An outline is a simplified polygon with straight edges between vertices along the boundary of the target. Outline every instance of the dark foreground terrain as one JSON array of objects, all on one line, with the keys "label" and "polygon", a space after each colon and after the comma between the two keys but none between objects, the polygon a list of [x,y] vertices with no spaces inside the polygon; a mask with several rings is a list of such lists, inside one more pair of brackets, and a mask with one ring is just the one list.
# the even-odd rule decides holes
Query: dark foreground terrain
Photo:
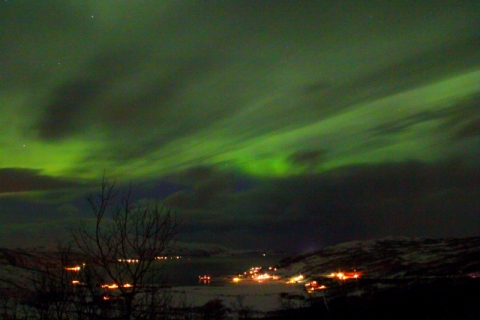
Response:
[{"label": "dark foreground terrain", "polygon": [[[160,294],[161,290],[153,294],[153,286],[138,291],[137,309],[142,311],[143,319],[245,319],[257,318],[278,319],[402,319],[480,319],[480,237],[444,239],[411,238],[391,238],[345,243],[281,260],[275,273],[283,280],[299,278],[289,283],[300,288],[294,293],[281,292],[277,298],[281,309],[271,312],[255,310],[240,297],[234,306],[221,295],[204,304],[189,304],[186,297],[183,305],[172,300],[172,296]],[[111,292],[96,282],[88,281],[88,267],[71,273],[53,253],[27,252],[0,248],[0,319],[59,319],[119,319],[123,313],[125,295],[119,295],[118,290]],[[74,260],[81,261],[83,257],[73,255]],[[56,316],[60,311],[64,316]]]},{"label": "dark foreground terrain", "polygon": [[[355,291],[356,287],[368,288],[369,284],[364,281],[345,283],[334,290],[335,297],[330,297],[327,290],[325,297],[311,297],[311,307],[292,310],[283,310],[271,315],[268,319],[437,319],[480,319],[480,278],[473,279],[469,278],[449,278],[447,279],[434,279],[391,283],[391,287],[366,292],[359,290]],[[342,295],[342,293],[351,292],[355,294]]]}]

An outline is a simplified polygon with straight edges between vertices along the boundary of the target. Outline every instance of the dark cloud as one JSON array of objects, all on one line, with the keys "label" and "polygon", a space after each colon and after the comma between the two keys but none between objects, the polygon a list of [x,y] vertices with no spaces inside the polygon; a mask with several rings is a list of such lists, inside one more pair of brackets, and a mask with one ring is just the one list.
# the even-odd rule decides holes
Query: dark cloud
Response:
[{"label": "dark cloud", "polygon": [[[445,79],[454,74],[480,66],[480,41],[478,36],[461,36],[457,41],[439,44],[419,52],[410,52],[403,60],[378,68],[372,72],[361,74],[357,79],[340,82],[326,81],[321,79],[300,87],[289,95],[298,95],[295,104],[286,109],[284,103],[275,100],[269,108],[281,105],[281,110],[275,110],[275,118],[272,122],[269,114],[265,113],[263,118],[258,118],[258,124],[267,122],[270,128],[262,124],[261,128],[267,131],[277,129],[291,123],[300,126],[343,113],[356,103],[372,101],[431,83],[432,79],[440,80]],[[403,121],[403,123],[387,123],[378,128],[378,133],[385,133],[389,130],[401,130],[413,124],[428,120],[429,111],[422,111],[416,115],[397,121]],[[434,117],[442,116],[438,113],[430,115]]]},{"label": "dark cloud", "polygon": [[461,138],[467,138],[476,137],[480,135],[480,117],[476,117],[476,118],[468,120],[461,126],[456,133],[456,137]]},{"label": "dark cloud", "polygon": [[95,122],[96,117],[93,111],[106,107],[100,105],[108,87],[119,77],[125,77],[128,73],[127,69],[133,67],[129,61],[133,56],[132,51],[127,48],[123,48],[120,50],[111,49],[108,53],[103,52],[96,54],[93,58],[83,69],[76,74],[72,75],[69,80],[59,84],[46,99],[46,103],[42,107],[42,113],[33,129],[37,134],[40,139],[47,141],[56,141],[67,138],[84,132],[88,123]]},{"label": "dark cloud", "polygon": [[[126,46],[115,48],[96,54],[77,74],[73,75],[70,81],[59,85],[48,98],[40,117],[34,128],[39,138],[49,142],[68,138],[76,134],[84,134],[88,130],[102,130],[107,139],[120,139],[119,143],[109,143],[110,150],[103,150],[99,157],[111,154],[117,154],[120,162],[144,156],[161,147],[164,141],[191,134],[208,126],[228,115],[227,110],[221,106],[207,108],[202,105],[192,105],[182,100],[182,93],[191,82],[216,67],[208,52],[204,54],[200,52],[194,57],[180,57],[156,55],[149,54],[148,59],[154,62],[153,69],[146,72],[153,74],[148,80],[138,83],[133,79],[142,77],[142,59],[146,59],[145,46],[139,42],[138,46]],[[157,138],[152,138],[134,150],[127,150],[124,141],[157,134]],[[143,150],[139,155],[133,156],[139,149]],[[193,113],[186,110],[198,110]],[[88,157],[95,157],[94,153]]]},{"label": "dark cloud", "polygon": [[480,40],[478,36],[462,36],[457,40],[452,42],[442,43],[421,51],[411,53],[401,61],[393,63],[363,76],[350,83],[341,88],[343,92],[350,92],[354,94],[346,96],[348,102],[351,103],[381,98],[423,85],[425,85],[433,79],[440,80],[445,79],[453,74],[457,74],[465,70],[471,70],[480,66]]},{"label": "dark cloud", "polygon": [[308,170],[310,169],[314,169],[325,160],[327,153],[325,150],[308,150],[304,151],[297,151],[292,154],[288,159],[295,165],[304,168]]},{"label": "dark cloud", "polygon": [[95,97],[100,93],[99,83],[93,82],[86,80],[80,80],[74,83],[64,84],[55,91],[51,100],[45,108],[43,115],[39,120],[34,130],[38,132],[38,137],[43,140],[50,141],[54,141],[70,137],[76,133],[89,120],[86,111],[86,107],[93,102]]},{"label": "dark cloud", "polygon": [[223,111],[201,106],[182,105],[182,94],[190,82],[194,81],[203,74],[215,67],[209,57],[201,57],[201,53],[198,57],[185,59],[168,58],[164,60],[160,57],[155,69],[158,73],[151,80],[139,89],[135,83],[131,84],[133,88],[105,102],[105,106],[100,110],[100,118],[105,127],[109,129],[113,134],[118,134],[118,131],[124,131],[137,136],[152,130],[159,133],[164,140],[191,134],[200,129],[211,125],[215,120],[227,115]]},{"label": "dark cloud", "polygon": [[479,92],[462,100],[453,105],[447,119],[445,119],[444,123],[440,128],[440,130],[448,130],[453,132],[453,137],[457,139],[465,139],[479,136],[480,132],[480,92]]},{"label": "dark cloud", "polygon": [[[326,245],[349,240],[391,235],[412,235],[431,236],[473,234],[480,231],[478,227],[472,226],[469,219],[474,219],[480,210],[480,168],[469,166],[453,160],[440,164],[431,164],[413,161],[344,167],[321,174],[314,174],[265,180],[239,192],[235,192],[221,184],[202,183],[188,191],[175,194],[169,203],[178,205],[182,216],[188,217],[182,227],[188,239],[192,239],[196,236],[209,234],[209,238],[247,247],[250,240],[261,234],[261,243],[265,248],[283,246],[289,242],[291,250],[303,250],[310,246]],[[222,175],[206,169],[196,173],[200,175],[199,181],[204,181]],[[230,186],[236,182],[229,180]]]},{"label": "dark cloud", "polygon": [[40,170],[16,168],[0,168],[0,193],[13,193],[33,191],[42,191],[66,188],[71,188],[79,185],[78,183],[67,180],[45,175],[42,175]]},{"label": "dark cloud", "polygon": [[368,200],[369,199],[396,197],[406,197],[411,198],[419,195],[454,188],[471,189],[474,190],[480,187],[477,181],[480,173],[477,167],[467,167],[461,164],[463,163],[449,162],[438,164],[429,164],[416,161],[408,161],[410,162],[392,163],[383,163],[375,165],[355,166],[348,168],[348,174],[351,178],[344,185],[340,185],[338,190],[341,194],[350,199]]},{"label": "dark cloud", "polygon": [[175,194],[168,199],[167,203],[172,206],[184,210],[214,210],[221,209],[229,205],[229,203],[235,201],[235,197],[238,190],[242,190],[242,185],[246,183],[241,177],[231,172],[219,171],[211,167],[202,166],[204,167],[196,167],[189,169],[177,176],[170,178],[175,182],[185,185],[185,190]]},{"label": "dark cloud", "polygon": [[[260,179],[219,170],[212,167],[199,167],[191,169],[162,181],[152,181],[132,186],[136,200],[146,197],[163,198],[167,206],[173,207],[181,224],[181,239],[185,241],[222,243],[227,246],[301,251],[349,240],[364,239],[393,235],[420,236],[454,236],[479,233],[477,221],[480,213],[480,167],[467,165],[462,161],[453,159],[448,162],[432,164],[415,161],[348,166],[328,171],[321,174],[308,174],[279,178]],[[38,215],[61,219],[63,215],[88,216],[83,200],[72,205],[68,202],[54,205],[44,204]],[[3,170],[2,176],[26,177],[36,183],[30,183],[21,190],[34,189],[41,181],[43,188],[57,188],[65,186],[60,183],[38,178],[38,172],[9,173]],[[18,207],[21,212],[25,211],[25,204],[7,205],[11,208]],[[14,217],[3,216],[12,223]],[[119,183],[119,187],[122,191],[125,186]]]},{"label": "dark cloud", "polygon": [[73,135],[82,133],[93,124],[99,125],[99,116],[98,111],[103,110],[109,113],[107,119],[111,121],[113,126],[117,125],[115,114],[112,109],[118,113],[124,111],[122,117],[130,116],[137,106],[131,105],[130,113],[124,110],[118,111],[115,105],[111,106],[105,100],[108,95],[108,90],[118,81],[132,75],[135,69],[135,64],[141,56],[141,48],[134,49],[128,46],[118,48],[112,48],[107,52],[101,52],[95,55],[78,73],[73,75],[70,80],[60,84],[47,99],[47,103],[42,107],[43,113],[33,129],[38,132],[38,138],[47,141],[55,141],[71,137]]},{"label": "dark cloud", "polygon": [[416,125],[435,120],[438,120],[436,126],[436,132],[448,132],[454,139],[463,139],[475,137],[479,135],[480,107],[480,102],[479,93],[477,92],[451,105],[433,110],[426,110],[415,113],[390,121],[385,122],[371,129],[372,133],[377,136],[382,137],[386,135],[398,134],[407,130]]},{"label": "dark cloud", "polygon": [[444,111],[422,111],[396,120],[383,123],[380,125],[372,128],[373,134],[381,136],[388,134],[397,134],[402,132],[406,130],[412,126],[447,116]]},{"label": "dark cloud", "polygon": [[147,56],[146,49],[142,44],[134,41],[133,43],[130,42],[126,44],[125,43],[117,44],[113,47],[107,47],[99,52],[95,52],[83,69],[79,73],[87,73],[91,79],[99,84],[107,85],[138,73],[138,63]]}]

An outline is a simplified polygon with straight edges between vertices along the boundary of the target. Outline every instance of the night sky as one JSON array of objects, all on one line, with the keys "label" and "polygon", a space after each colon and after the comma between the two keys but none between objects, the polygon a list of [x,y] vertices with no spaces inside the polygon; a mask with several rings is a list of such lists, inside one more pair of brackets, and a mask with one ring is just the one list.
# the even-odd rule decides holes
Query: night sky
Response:
[{"label": "night sky", "polygon": [[217,243],[233,248],[282,249],[300,251],[316,249],[343,241],[393,236],[446,237],[480,235],[480,1],[386,0],[353,1],[247,0],[163,1],[87,0],[0,1],[0,246],[24,245],[34,246],[60,239],[81,219],[91,217],[83,196],[98,189],[104,172],[122,189],[131,182],[136,200],[144,203],[156,198],[175,208],[180,222],[179,241],[189,243]]}]

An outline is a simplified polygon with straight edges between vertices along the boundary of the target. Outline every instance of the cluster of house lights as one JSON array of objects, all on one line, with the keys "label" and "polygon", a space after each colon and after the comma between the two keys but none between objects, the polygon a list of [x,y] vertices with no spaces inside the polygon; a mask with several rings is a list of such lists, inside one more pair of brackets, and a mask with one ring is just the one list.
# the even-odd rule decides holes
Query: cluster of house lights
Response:
[{"label": "cluster of house lights", "polygon": [[[158,256],[153,259],[158,260],[169,260],[176,259],[174,260],[181,259],[181,256]],[[139,259],[118,259],[118,262],[137,263],[139,263]]]},{"label": "cluster of house lights", "polygon": [[[277,280],[281,278],[277,275],[271,274],[267,272],[263,272],[263,268],[259,267],[254,267],[249,270],[233,278],[233,282],[239,282],[243,280],[254,280],[260,282],[268,280]],[[338,272],[329,274],[323,277],[332,278],[344,281],[350,279],[357,279],[361,277],[361,272],[353,271],[355,272]],[[317,281],[311,281],[305,284],[305,288],[308,293],[312,293],[315,291],[325,290],[326,286],[322,284],[321,286]],[[288,284],[296,284],[305,282],[307,280],[302,274],[292,277],[285,282]],[[276,271],[276,268],[270,267],[269,270],[272,271]]]},{"label": "cluster of house lights", "polygon": [[[327,278],[331,278],[336,279],[343,281],[351,279],[357,279],[361,276],[360,272],[355,271],[353,272],[342,272],[332,273],[326,276]],[[316,291],[326,290],[326,285],[319,285],[317,281],[312,281],[310,282],[305,284],[305,288],[308,293],[312,293]]]},{"label": "cluster of house lights", "polygon": [[118,262],[135,263],[139,263],[139,259],[118,259]]},{"label": "cluster of house lights", "polygon": [[304,276],[300,274],[301,275],[295,276],[291,278],[286,282],[289,284],[294,283],[298,283],[304,280]]},{"label": "cluster of house lights", "polygon": [[[119,285],[115,283],[111,284],[105,284],[101,285],[101,288],[111,289],[114,290],[119,288]],[[124,288],[131,288],[134,286],[131,284],[127,283],[121,286]]]},{"label": "cluster of house lights", "polygon": [[[244,279],[247,280],[252,280],[260,282],[268,280],[276,280],[280,279],[280,277],[276,275],[268,273],[269,272],[263,272],[263,268],[261,267],[252,267],[252,268],[242,274],[240,274],[236,277],[232,278],[233,282],[238,282]],[[276,271],[277,269],[273,267],[269,267],[270,272],[271,271]]]},{"label": "cluster of house lights", "polygon": [[[238,282],[245,279],[261,282],[269,280],[277,280],[281,278],[276,275],[264,272],[262,267],[252,267],[251,269],[233,278],[233,282]],[[332,278],[340,280],[357,279],[361,276],[361,272],[353,271],[355,272],[337,272],[326,275],[327,278]],[[310,293],[326,289],[326,285],[319,285],[317,281],[312,281],[305,284],[305,288],[309,294]],[[290,278],[287,282],[287,284],[298,283],[305,281],[304,275],[300,275]],[[205,275],[203,276],[199,276],[199,283],[209,284],[211,279],[210,276]],[[119,288],[118,284],[112,283],[114,284],[105,284],[100,286],[102,288],[114,290]],[[77,265],[72,267],[66,267],[65,270],[74,272],[78,272],[81,270],[81,266]],[[174,257],[160,256],[155,258],[156,260],[179,259],[182,257],[178,256]],[[138,263],[139,259],[118,259],[119,262]],[[128,283],[121,286],[124,288],[130,288],[134,286]],[[268,270],[274,272],[278,270],[273,267],[269,267]],[[72,283],[77,285],[82,284],[77,280],[73,280]]]},{"label": "cluster of house lights", "polygon": [[199,276],[199,283],[204,284],[210,284],[211,278],[211,277],[207,275],[202,275],[204,276]]},{"label": "cluster of house lights", "polygon": [[355,272],[344,272],[332,273],[327,276],[329,278],[336,278],[340,280],[356,279],[360,277],[362,273],[358,272],[354,271]]},{"label": "cluster of house lights", "polygon": [[305,287],[308,293],[313,293],[314,291],[318,291],[326,289],[326,286],[324,285],[319,285],[317,281],[312,281],[306,284],[305,283]]}]

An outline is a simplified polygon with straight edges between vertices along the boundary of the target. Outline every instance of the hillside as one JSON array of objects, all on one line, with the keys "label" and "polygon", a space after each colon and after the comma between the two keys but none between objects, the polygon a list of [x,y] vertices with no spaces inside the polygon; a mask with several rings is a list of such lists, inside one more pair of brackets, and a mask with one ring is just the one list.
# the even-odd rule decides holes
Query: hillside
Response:
[{"label": "hillside", "polygon": [[[407,319],[411,318],[434,319],[480,319],[480,297],[478,293],[480,286],[480,237],[468,237],[451,239],[403,238],[387,238],[376,240],[347,242],[321,250],[292,257],[281,261],[279,271],[284,277],[304,276],[301,281],[310,292],[310,307],[302,309],[279,312],[273,319],[317,319],[321,318],[336,319]],[[316,280],[316,288],[310,285]]]},{"label": "hillside", "polygon": [[334,272],[355,270],[362,273],[362,278],[377,279],[393,279],[404,278],[477,276],[480,271],[480,237],[473,237],[445,239],[419,238],[403,238],[394,237],[376,240],[348,242],[325,248],[321,250],[287,258],[280,262],[281,271],[287,275],[302,274],[307,277],[313,278],[326,276]]}]

